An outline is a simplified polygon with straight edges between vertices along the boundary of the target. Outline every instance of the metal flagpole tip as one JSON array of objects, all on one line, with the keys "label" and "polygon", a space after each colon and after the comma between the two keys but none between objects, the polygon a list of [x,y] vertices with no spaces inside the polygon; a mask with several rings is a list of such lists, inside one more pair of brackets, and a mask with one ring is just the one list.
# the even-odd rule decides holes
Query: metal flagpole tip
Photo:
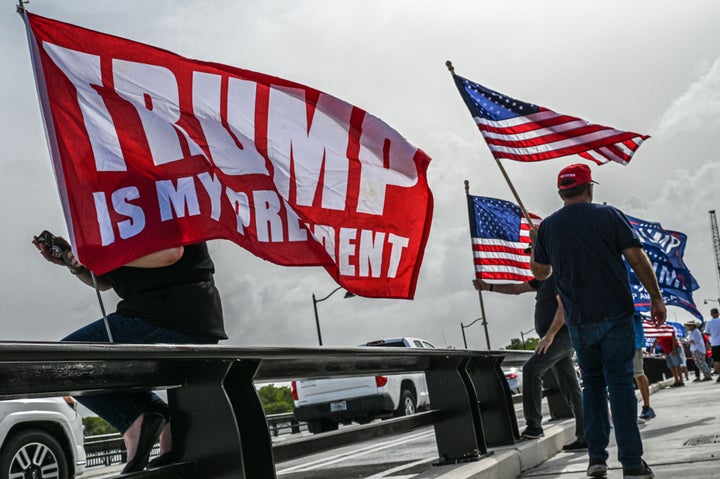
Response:
[{"label": "metal flagpole tip", "polygon": [[454,74],[454,66],[453,66],[451,61],[449,60],[447,60],[445,64],[449,71]]}]

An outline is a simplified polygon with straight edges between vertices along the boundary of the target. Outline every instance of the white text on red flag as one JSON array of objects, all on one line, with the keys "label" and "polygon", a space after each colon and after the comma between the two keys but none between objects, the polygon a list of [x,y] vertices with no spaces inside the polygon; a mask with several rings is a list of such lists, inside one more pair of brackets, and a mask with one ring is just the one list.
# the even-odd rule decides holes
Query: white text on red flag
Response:
[{"label": "white text on red flag", "polygon": [[215,238],[228,238],[263,258],[281,265],[322,265],[342,285],[357,294],[378,297],[412,297],[430,227],[433,200],[425,179],[429,158],[381,120],[341,100],[308,87],[266,75],[217,64],[191,60],[145,45],[26,13],[38,83],[58,183],[69,228],[80,260],[100,275],[148,252],[180,243],[185,244]]}]

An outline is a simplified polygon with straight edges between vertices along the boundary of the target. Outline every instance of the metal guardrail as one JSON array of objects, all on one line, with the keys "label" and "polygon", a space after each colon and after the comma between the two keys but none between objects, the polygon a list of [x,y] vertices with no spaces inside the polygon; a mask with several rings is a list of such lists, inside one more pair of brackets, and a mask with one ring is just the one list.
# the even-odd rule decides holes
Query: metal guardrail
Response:
[{"label": "metal guardrail", "polygon": [[[84,442],[84,447],[86,454],[86,467],[107,466],[126,462],[126,452],[124,442],[120,433],[111,433],[102,435],[86,436]],[[267,415],[268,428],[273,438],[280,435],[295,434],[307,429],[307,426],[296,419],[293,413],[277,414]],[[159,453],[159,443],[156,443],[151,452],[151,458]]]},{"label": "metal guardrail", "polygon": [[119,433],[108,434],[95,436],[89,436],[85,438],[84,447],[86,454],[86,467],[105,466],[122,463],[126,461],[126,454],[124,442]]},{"label": "metal guardrail", "polygon": [[[167,389],[173,426],[173,449],[179,464],[137,474],[132,478],[233,478],[272,479],[276,478],[274,460],[299,456],[324,448],[335,447],[347,441],[400,432],[424,425],[433,424],[441,464],[472,460],[488,453],[488,446],[511,444],[520,438],[512,398],[500,365],[519,366],[532,354],[522,351],[482,351],[380,348],[236,348],[221,346],[140,345],[0,342],[0,399],[83,394],[87,392],[151,389]],[[318,435],[298,441],[286,441],[273,447],[265,415],[253,383],[301,378],[315,378],[398,373],[425,371],[433,410],[405,418],[391,419],[378,424]]]}]

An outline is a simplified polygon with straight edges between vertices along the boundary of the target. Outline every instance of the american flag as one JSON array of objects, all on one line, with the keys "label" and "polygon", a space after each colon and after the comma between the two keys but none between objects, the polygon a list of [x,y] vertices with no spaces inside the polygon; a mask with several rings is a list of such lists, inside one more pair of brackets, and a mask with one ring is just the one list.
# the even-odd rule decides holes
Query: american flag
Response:
[{"label": "american flag", "polygon": [[[529,265],[530,255],[524,251],[530,244],[530,234],[531,227],[518,206],[510,202],[495,198],[467,195],[469,218],[476,278],[485,279],[528,281],[533,278]],[[535,224],[539,224],[541,219],[537,215],[529,214]]]},{"label": "american flag", "polygon": [[679,324],[677,329],[682,329],[681,334],[676,334],[676,328],[674,328],[672,324],[677,324],[675,323],[666,323],[660,326],[654,326],[650,319],[643,319],[643,329],[646,339],[652,339],[662,337],[671,337],[674,335],[680,336],[684,336],[684,329]]},{"label": "american flag", "polygon": [[620,131],[613,128],[589,123],[579,118],[560,114],[548,109],[532,104],[520,101],[484,87],[457,75],[453,75],[457,87],[495,158],[529,162],[540,161],[576,154],[599,165],[612,161],[625,165],[629,162],[634,153],[648,136],[630,132]]}]

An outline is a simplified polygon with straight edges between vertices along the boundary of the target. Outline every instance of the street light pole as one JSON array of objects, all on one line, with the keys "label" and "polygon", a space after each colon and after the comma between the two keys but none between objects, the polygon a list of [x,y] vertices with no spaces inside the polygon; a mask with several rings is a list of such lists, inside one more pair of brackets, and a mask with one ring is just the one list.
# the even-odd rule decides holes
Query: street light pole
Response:
[{"label": "street light pole", "polygon": [[525,342],[524,335],[527,334],[528,334],[535,330],[536,329],[532,328],[531,329],[525,332],[521,331],[520,334],[521,334],[521,338],[523,349],[524,351],[525,349]]},{"label": "street light pole", "polygon": [[467,345],[466,336],[464,330],[466,328],[468,328],[474,324],[478,321],[482,320],[484,318],[478,318],[474,320],[470,323],[471,324],[465,325],[461,322],[461,324],[460,322],[463,339],[465,349],[468,349]]},{"label": "street light pole", "polygon": [[[317,308],[317,303],[321,302],[327,299],[343,287],[339,286],[332,291],[324,297],[320,299],[316,299],[315,293],[312,293],[313,306],[314,310],[315,318],[318,340],[319,345],[321,346],[323,345],[321,333],[321,330]],[[349,298],[356,296],[352,293],[346,291],[344,298]]]}]

